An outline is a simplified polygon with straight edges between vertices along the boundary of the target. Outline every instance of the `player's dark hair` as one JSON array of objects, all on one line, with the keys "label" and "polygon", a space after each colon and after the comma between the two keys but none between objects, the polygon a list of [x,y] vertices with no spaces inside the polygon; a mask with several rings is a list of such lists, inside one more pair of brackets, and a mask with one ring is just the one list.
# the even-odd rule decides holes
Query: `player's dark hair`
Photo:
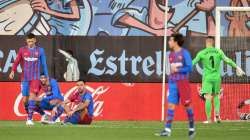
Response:
[{"label": "player's dark hair", "polygon": [[215,40],[215,37],[213,36],[207,36],[207,39],[210,39]]},{"label": "player's dark hair", "polygon": [[41,73],[40,76],[45,76],[45,74],[43,73]]},{"label": "player's dark hair", "polygon": [[32,39],[37,37],[33,34],[33,33],[29,33],[26,37],[28,39]]},{"label": "player's dark hair", "polygon": [[184,44],[184,38],[182,34],[178,33],[175,33],[171,35],[171,36],[175,42],[177,42],[178,45],[181,46]]}]

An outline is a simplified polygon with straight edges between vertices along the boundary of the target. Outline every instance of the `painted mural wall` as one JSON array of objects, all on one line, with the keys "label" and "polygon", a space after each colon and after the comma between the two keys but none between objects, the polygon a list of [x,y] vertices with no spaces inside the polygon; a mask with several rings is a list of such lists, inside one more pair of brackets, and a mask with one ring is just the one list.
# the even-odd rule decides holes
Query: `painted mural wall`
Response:
[{"label": "painted mural wall", "polygon": [[[164,13],[167,8],[168,10],[168,35],[174,32],[180,32],[188,36],[213,35],[215,34],[215,13],[214,11],[216,6],[243,6],[248,7],[250,4],[250,0],[169,0],[168,5],[168,9],[166,6],[165,0],[0,0],[0,35],[24,35],[31,32],[37,35],[55,35],[78,36],[162,36],[164,33]],[[227,12],[222,14],[222,20],[221,31],[223,35],[228,36],[250,36],[250,12]]]}]

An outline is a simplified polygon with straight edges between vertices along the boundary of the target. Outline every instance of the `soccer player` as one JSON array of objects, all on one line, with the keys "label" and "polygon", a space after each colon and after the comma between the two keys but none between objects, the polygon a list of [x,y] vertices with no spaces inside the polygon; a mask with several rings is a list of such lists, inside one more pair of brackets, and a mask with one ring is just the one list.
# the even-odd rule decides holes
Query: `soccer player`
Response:
[{"label": "soccer player", "polygon": [[226,63],[230,65],[234,68],[236,68],[237,75],[241,76],[245,74],[241,68],[237,66],[234,62],[223,53],[223,51],[214,47],[214,37],[208,36],[206,39],[206,48],[200,51],[197,55],[192,62],[193,65],[197,64],[200,60],[201,62],[203,67],[202,86],[202,94],[204,94],[205,100],[205,110],[207,119],[208,120],[203,122],[206,123],[211,123],[211,115],[212,105],[211,101],[213,97],[214,98],[215,116],[217,124],[218,123],[220,123],[220,102],[219,95],[221,87],[221,82],[220,67],[221,61],[225,61]]},{"label": "soccer player", "polygon": [[170,66],[171,70],[170,71],[171,74],[169,75],[168,84],[169,89],[168,102],[167,117],[165,125],[165,129],[160,133],[160,136],[171,136],[171,128],[174,116],[175,108],[178,103],[181,102],[182,104],[186,109],[187,114],[189,123],[189,131],[188,133],[189,137],[194,137],[195,133],[194,120],[193,110],[191,106],[191,90],[189,82],[189,74],[192,70],[192,61],[191,57],[189,53],[186,49],[182,48],[182,46],[184,42],[184,37],[180,34],[176,33],[178,34],[172,34],[168,43],[171,50],[171,52],[169,56]]},{"label": "soccer player", "polygon": [[[67,116],[64,121],[65,124],[69,123],[74,124],[78,124],[87,125],[91,124],[93,116],[94,110],[94,102],[92,96],[89,92],[86,91],[85,83],[83,81],[79,81],[78,83],[77,81],[77,92],[76,92],[63,102],[63,106]],[[67,105],[69,103],[73,103],[77,106],[72,109]]]},{"label": "soccer player", "polygon": [[27,45],[23,47],[20,48],[16,59],[15,60],[14,64],[13,64],[11,73],[9,74],[9,78],[13,80],[15,73],[17,69],[18,64],[21,64],[22,69],[21,80],[21,91],[22,93],[24,106],[28,116],[26,123],[26,125],[33,125],[32,118],[34,110],[36,107],[37,94],[39,90],[40,80],[39,81],[40,75],[40,68],[42,64],[42,69],[45,74],[46,77],[48,77],[48,73],[47,69],[45,53],[43,48],[37,46],[36,43],[36,38],[34,34],[30,33],[31,34],[27,35],[26,41]]},{"label": "soccer player", "polygon": [[52,113],[52,118],[51,116],[50,121],[46,120],[46,118],[44,119],[42,119],[42,123],[55,123],[55,122],[57,118],[53,116],[56,116],[56,112],[57,113],[61,115],[62,114],[64,110],[61,104],[64,100],[64,98],[61,94],[58,84],[56,80],[52,78],[48,78],[43,74],[41,74],[40,79],[41,82],[41,86],[40,93],[45,95],[41,100],[39,108],[40,108],[43,110],[54,110]]}]

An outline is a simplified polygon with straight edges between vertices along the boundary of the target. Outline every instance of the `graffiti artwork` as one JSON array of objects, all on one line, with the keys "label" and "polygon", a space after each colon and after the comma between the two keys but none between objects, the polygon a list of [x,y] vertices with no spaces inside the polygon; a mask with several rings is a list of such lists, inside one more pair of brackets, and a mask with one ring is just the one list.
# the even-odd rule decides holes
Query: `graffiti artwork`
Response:
[{"label": "graffiti artwork", "polygon": [[[78,36],[164,36],[164,15],[166,8],[168,15],[168,27],[167,31],[168,35],[174,32],[180,32],[188,36],[192,36],[215,35],[215,16],[214,11],[216,6],[249,6],[249,1],[245,0],[225,0],[221,1],[209,0],[170,0],[167,5],[164,0],[0,0],[0,35],[24,35],[32,32],[37,35],[55,35]],[[250,22],[249,20],[250,12],[239,12],[226,12],[222,19],[222,29],[224,35],[235,36],[250,36]]]}]

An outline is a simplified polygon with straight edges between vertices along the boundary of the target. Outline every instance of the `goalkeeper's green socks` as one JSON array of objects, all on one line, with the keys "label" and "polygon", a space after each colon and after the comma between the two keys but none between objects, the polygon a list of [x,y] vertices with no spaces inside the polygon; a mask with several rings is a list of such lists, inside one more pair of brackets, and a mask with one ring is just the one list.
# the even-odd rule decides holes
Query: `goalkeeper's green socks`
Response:
[{"label": "goalkeeper's green socks", "polygon": [[208,122],[209,121],[211,121],[211,112],[212,106],[211,99],[206,99],[205,104],[205,109]]},{"label": "goalkeeper's green socks", "polygon": [[214,103],[215,115],[218,116],[220,115],[220,102],[219,95],[215,95],[214,98]]}]

